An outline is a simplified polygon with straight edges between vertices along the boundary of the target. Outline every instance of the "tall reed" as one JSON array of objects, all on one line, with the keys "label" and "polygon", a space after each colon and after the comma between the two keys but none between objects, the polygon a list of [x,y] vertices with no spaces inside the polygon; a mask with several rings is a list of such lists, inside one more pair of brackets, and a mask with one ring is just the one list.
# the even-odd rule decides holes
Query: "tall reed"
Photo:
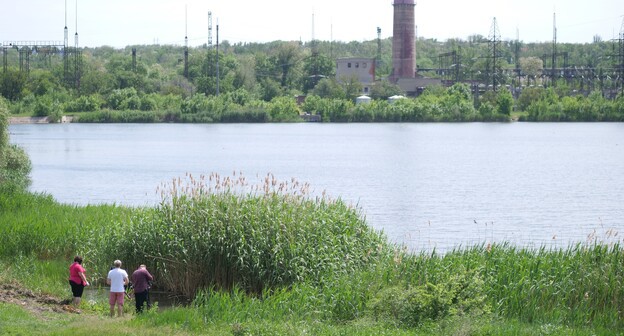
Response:
[{"label": "tall reed", "polygon": [[178,179],[161,189],[163,200],[153,211],[146,211],[132,218],[131,222],[119,231],[119,236],[110,240],[118,243],[110,245],[132,264],[145,263],[153,264],[161,285],[168,289],[193,297],[197,289],[214,287],[228,289],[238,286],[247,292],[262,293],[265,288],[274,288],[304,281],[319,281],[325,275],[352,272],[380,254],[387,244],[383,235],[368,227],[356,209],[339,200],[332,200],[325,196],[311,197],[308,185],[294,180],[282,182],[268,174],[260,184],[249,184],[243,175],[222,178],[216,174],[196,178],[190,175],[185,179]]}]

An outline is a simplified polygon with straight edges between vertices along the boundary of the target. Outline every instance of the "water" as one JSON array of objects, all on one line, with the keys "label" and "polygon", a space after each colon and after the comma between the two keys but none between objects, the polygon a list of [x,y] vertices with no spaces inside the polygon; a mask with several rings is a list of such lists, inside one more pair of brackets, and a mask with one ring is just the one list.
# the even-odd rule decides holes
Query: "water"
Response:
[{"label": "water", "polygon": [[230,124],[208,125],[158,124],[98,124],[10,125],[11,141],[24,147],[33,161],[32,190],[49,193],[62,202],[79,204],[112,203],[131,205],[152,205],[158,203],[157,186],[188,173],[196,175],[215,172],[227,177],[239,171],[255,182],[271,172],[280,180],[295,178],[301,182],[309,182],[316,193],[323,191],[357,205],[372,227],[384,231],[393,242],[404,244],[411,250],[446,251],[455,247],[502,242],[525,246],[562,247],[594,239],[609,242],[618,241],[624,228],[624,123],[537,123],[385,124],[302,124]]},{"label": "water", "polygon": [[[164,309],[172,307],[187,305],[189,301],[179,296],[177,296],[171,293],[158,291],[150,291],[150,301],[153,306],[157,306],[160,309]],[[106,287],[88,287],[84,289],[83,300],[87,302],[108,302],[110,289]],[[131,297],[125,296],[125,300],[124,305],[134,307],[135,305],[134,296]]]}]

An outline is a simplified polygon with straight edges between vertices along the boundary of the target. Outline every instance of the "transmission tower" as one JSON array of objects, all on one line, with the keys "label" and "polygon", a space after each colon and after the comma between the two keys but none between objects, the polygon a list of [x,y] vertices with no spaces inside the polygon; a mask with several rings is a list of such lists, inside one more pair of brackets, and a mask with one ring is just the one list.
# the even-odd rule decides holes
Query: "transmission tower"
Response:
[{"label": "transmission tower", "polygon": [[210,10],[208,13],[208,43],[207,45],[208,49],[211,49],[213,44],[213,36],[212,31],[213,33],[212,17],[212,13]]},{"label": "transmission tower", "polygon": [[551,81],[553,86],[556,86],[556,79],[555,81],[556,76],[555,73],[556,69],[557,51],[557,36],[556,17],[556,13],[553,13],[553,39],[552,56],[552,60],[551,64],[552,68],[551,73]]},{"label": "transmission tower", "polygon": [[489,35],[488,40],[488,60],[487,71],[494,91],[496,91],[497,87],[500,83],[500,79],[502,70],[500,62],[501,54],[501,46],[502,42],[501,39],[500,30],[497,23],[496,18],[494,18],[492,24]]}]

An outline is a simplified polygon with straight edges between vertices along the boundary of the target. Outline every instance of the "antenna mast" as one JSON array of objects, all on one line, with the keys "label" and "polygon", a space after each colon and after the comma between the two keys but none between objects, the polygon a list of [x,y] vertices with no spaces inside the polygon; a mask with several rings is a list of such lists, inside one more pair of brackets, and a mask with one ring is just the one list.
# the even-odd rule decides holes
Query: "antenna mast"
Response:
[{"label": "antenna mast", "polygon": [[75,6],[76,10],[75,25],[76,32],[75,33],[75,48],[77,49],[79,45],[78,25],[78,0],[76,0]]},{"label": "antenna mast", "polygon": [[184,58],[184,77],[188,79],[189,78],[189,74],[188,57],[189,56],[188,49],[188,5],[185,5],[185,37]]},{"label": "antenna mast", "polygon": [[67,48],[68,46],[68,35],[67,18],[67,0],[65,0],[65,19],[64,36],[64,47]]}]

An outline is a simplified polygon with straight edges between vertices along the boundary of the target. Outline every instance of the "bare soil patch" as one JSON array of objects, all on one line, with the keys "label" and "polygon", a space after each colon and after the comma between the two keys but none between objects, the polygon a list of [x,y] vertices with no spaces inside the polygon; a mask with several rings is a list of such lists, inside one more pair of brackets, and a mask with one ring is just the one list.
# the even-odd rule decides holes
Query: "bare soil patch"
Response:
[{"label": "bare soil patch", "polygon": [[16,283],[12,282],[8,283],[0,284],[0,302],[18,305],[32,312],[39,314],[46,312],[63,313],[78,313],[80,312],[70,305],[70,300],[64,300],[45,294],[38,294],[31,291]]}]

